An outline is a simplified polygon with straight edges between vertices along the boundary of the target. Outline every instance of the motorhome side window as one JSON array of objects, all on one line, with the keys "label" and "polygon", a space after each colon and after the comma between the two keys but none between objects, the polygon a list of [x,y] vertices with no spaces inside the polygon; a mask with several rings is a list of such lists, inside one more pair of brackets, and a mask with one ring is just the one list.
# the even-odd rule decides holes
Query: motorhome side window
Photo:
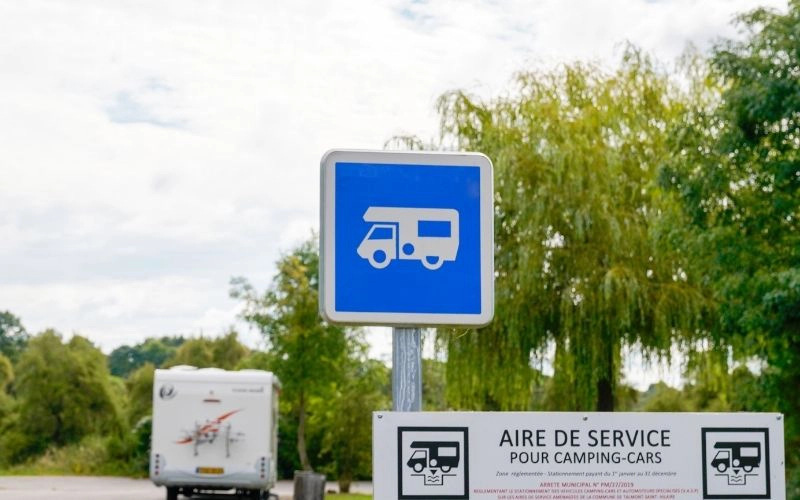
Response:
[{"label": "motorhome side window", "polygon": [[420,220],[418,223],[418,236],[423,237],[444,237],[448,238],[451,237],[451,222],[448,220]]}]

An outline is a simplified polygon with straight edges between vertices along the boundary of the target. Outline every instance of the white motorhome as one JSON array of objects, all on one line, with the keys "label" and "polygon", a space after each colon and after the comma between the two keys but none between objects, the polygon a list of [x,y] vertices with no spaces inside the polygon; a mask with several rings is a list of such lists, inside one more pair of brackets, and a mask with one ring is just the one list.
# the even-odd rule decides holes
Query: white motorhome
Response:
[{"label": "white motorhome", "polygon": [[214,368],[199,369],[187,366],[179,366],[165,370],[156,370],[154,380],[150,478],[155,484],[167,487],[167,500],[177,500],[179,493],[188,496],[205,492],[228,490],[240,497],[255,499],[266,499],[276,480],[277,470],[277,438],[279,381],[272,373],[259,370],[226,371]]},{"label": "white motorhome", "polygon": [[373,268],[382,269],[388,266],[394,259],[409,260],[419,260],[426,269],[433,270],[439,269],[445,261],[455,261],[459,245],[459,212],[453,209],[392,207],[369,207],[363,216],[364,221],[374,223],[357,249],[357,254],[368,261]]}]

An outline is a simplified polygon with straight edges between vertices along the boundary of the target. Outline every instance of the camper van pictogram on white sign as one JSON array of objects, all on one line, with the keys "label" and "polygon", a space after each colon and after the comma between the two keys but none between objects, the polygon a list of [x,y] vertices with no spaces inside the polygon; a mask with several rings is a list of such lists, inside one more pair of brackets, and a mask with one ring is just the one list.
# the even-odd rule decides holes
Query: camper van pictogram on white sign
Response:
[{"label": "camper van pictogram on white sign", "polygon": [[769,428],[701,428],[702,443],[704,499],[750,499],[771,498],[769,451]]},{"label": "camper van pictogram on white sign", "polygon": [[363,216],[364,221],[373,223],[357,250],[357,254],[368,261],[373,268],[384,269],[394,260],[419,260],[427,270],[438,270],[445,261],[456,261],[459,244],[459,212],[453,209],[429,208],[379,207],[368,207]]},{"label": "camper van pictogram on white sign", "polygon": [[453,500],[469,498],[469,466],[468,429],[464,427],[398,427],[398,489],[397,498],[401,500]]}]

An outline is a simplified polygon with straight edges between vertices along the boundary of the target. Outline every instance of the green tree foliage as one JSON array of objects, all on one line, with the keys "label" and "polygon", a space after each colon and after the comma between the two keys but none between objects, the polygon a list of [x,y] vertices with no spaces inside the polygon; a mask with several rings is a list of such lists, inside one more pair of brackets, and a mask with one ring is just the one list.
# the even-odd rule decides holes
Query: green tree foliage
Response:
[{"label": "green tree foliage", "polygon": [[[446,393],[447,384],[446,373],[446,363],[442,361],[434,359],[422,359],[422,409],[425,411],[444,411],[449,409],[447,404]],[[389,393],[391,396],[391,387],[388,387]]]},{"label": "green tree foliage", "polygon": [[621,346],[638,346],[648,354],[667,356],[674,339],[691,340],[701,328],[707,303],[687,274],[686,258],[674,244],[661,221],[673,210],[656,185],[657,168],[669,153],[667,131],[684,107],[682,96],[652,62],[633,48],[627,51],[618,70],[610,74],[590,65],[576,64],[548,72],[529,72],[518,75],[516,93],[483,103],[461,92],[449,92],[439,100],[443,136],[459,148],[485,152],[495,165],[495,229],[496,313],[492,325],[479,331],[454,331],[443,337],[448,354],[448,379],[460,382],[448,385],[448,398],[460,407],[504,410],[529,408],[533,395],[531,363],[550,345],[556,346],[554,383],[569,389],[560,393],[561,409],[612,409],[620,366]]},{"label": "green tree foliage", "polygon": [[7,392],[8,388],[14,377],[13,368],[11,363],[8,358],[0,354],[0,466],[8,463],[11,457],[6,445],[10,442],[5,437],[10,433],[17,421],[16,401]]},{"label": "green tree foliage", "polygon": [[243,300],[245,307],[243,317],[261,331],[267,341],[272,360],[271,367],[283,384],[282,401],[290,407],[291,414],[297,421],[297,450],[302,468],[307,471],[312,469],[306,443],[306,426],[310,399],[323,395],[334,384],[342,379],[344,365],[351,347],[348,335],[344,329],[322,322],[318,312],[318,291],[319,279],[318,244],[315,236],[281,258],[277,265],[278,270],[269,289],[261,295],[243,277],[232,280],[231,296]]},{"label": "green tree foliage", "polygon": [[[281,399],[280,404],[279,427],[278,432],[278,477],[285,479],[289,479],[293,478],[294,472],[302,469],[303,465],[300,461],[297,446],[298,435],[297,437],[298,424],[293,406],[288,402]],[[321,441],[313,431],[313,426],[306,438],[306,445],[308,456],[318,458],[321,447]]]},{"label": "green tree foliage", "polygon": [[165,367],[171,367],[179,365],[188,365],[200,368],[214,367],[213,353],[212,351],[211,340],[203,337],[189,339],[183,343],[173,356],[165,363]]},{"label": "green tree foliage", "polygon": [[660,381],[659,383],[651,385],[641,400],[639,408],[643,411],[650,412],[683,412],[692,411],[690,403],[681,391],[671,387]]},{"label": "green tree foliage", "polygon": [[56,332],[48,330],[31,339],[18,364],[16,385],[19,402],[19,419],[15,429],[17,439],[12,443],[17,447],[12,453],[18,457],[43,451],[47,446],[73,443],[94,432],[109,433],[120,431],[122,419],[111,384],[105,356],[85,338],[76,336],[65,344]]},{"label": "green tree foliage", "polygon": [[30,336],[23,326],[19,318],[7,311],[0,311],[0,352],[13,362],[17,360],[21,351],[25,348]]},{"label": "green tree foliage", "polygon": [[725,349],[711,348],[701,345],[698,349],[689,353],[687,365],[684,374],[685,385],[684,392],[689,404],[693,411],[705,411],[723,412],[731,410],[731,395],[736,393],[729,370],[729,351]]},{"label": "green tree foliage", "polygon": [[639,391],[635,389],[635,387],[625,384],[619,384],[616,389],[615,398],[615,411],[632,411],[638,402],[639,395]]},{"label": "green tree foliage", "polygon": [[272,371],[272,357],[269,352],[259,351],[253,351],[247,356],[238,362],[234,369],[238,370],[249,369],[254,369],[268,371]]},{"label": "green tree foliage", "polygon": [[177,348],[185,342],[184,337],[172,337],[148,338],[143,342],[133,346],[123,345],[112,351],[109,357],[109,368],[112,374],[119,377],[126,377],[133,371],[147,363],[151,363],[156,367],[160,367],[175,354]]},{"label": "green tree foliage", "polygon": [[315,420],[319,420],[322,431],[322,456],[326,458],[329,465],[325,468],[337,478],[340,492],[349,493],[351,482],[357,478],[371,478],[372,444],[372,411],[390,408],[391,404],[385,390],[389,375],[387,367],[379,361],[369,360],[362,356],[348,362],[346,376],[325,399],[315,400]]},{"label": "green tree foliage", "polygon": [[149,469],[150,447],[152,432],[152,419],[149,415],[140,418],[130,430],[120,435],[113,435],[107,440],[106,451],[108,458],[115,462],[116,469],[127,475],[138,477],[145,477]]},{"label": "green tree foliage", "polygon": [[729,396],[730,404],[730,411],[744,411],[773,412],[780,411],[780,402],[783,398],[775,399],[776,388],[769,385],[774,382],[774,377],[765,374],[755,375],[743,366],[739,366],[730,374],[729,381],[730,392]]},{"label": "green tree foliage", "polygon": [[144,417],[152,414],[153,385],[155,366],[150,363],[146,363],[131,374],[125,382],[128,394],[129,401],[128,420],[130,424],[134,425]]},{"label": "green tree foliage", "polygon": [[249,354],[249,349],[239,342],[237,333],[231,329],[228,333],[211,341],[211,352],[213,361],[217,367],[229,370],[233,369],[237,364]]},{"label": "green tree foliage", "polygon": [[767,362],[760,381],[786,415],[786,448],[790,465],[800,465],[800,349],[800,1],[791,0],[785,15],[761,8],[738,18],[745,35],[743,39],[723,41],[714,48],[711,55],[709,81],[722,90],[717,100],[706,100],[687,112],[676,126],[673,160],[662,168],[661,182],[675,191],[691,219],[698,267],[719,305],[718,335],[732,345],[737,356],[757,356]]},{"label": "green tree foliage", "polygon": [[164,366],[189,365],[200,368],[213,367],[231,370],[243,359],[248,355],[249,350],[238,341],[238,334],[231,329],[227,334],[217,338],[198,337],[186,340],[177,350],[172,358],[166,362]]},{"label": "green tree foliage", "polygon": [[14,373],[12,364],[10,360],[4,355],[0,354],[0,392],[5,392],[14,379]]}]

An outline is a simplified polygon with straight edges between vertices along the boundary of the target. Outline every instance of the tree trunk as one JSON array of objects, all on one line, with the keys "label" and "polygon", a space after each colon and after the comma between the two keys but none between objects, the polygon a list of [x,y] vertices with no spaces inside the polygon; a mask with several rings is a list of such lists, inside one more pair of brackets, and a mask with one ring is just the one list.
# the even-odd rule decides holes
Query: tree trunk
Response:
[{"label": "tree trunk", "polygon": [[619,349],[616,341],[607,341],[604,346],[606,351],[604,354],[604,372],[597,383],[597,411],[604,412],[613,412],[615,403],[616,368],[615,359],[615,349]]},{"label": "tree trunk", "polygon": [[306,417],[306,411],[305,394],[301,390],[300,395],[298,413],[297,448],[301,464],[304,471],[313,471],[308,457],[305,437]]},{"label": "tree trunk", "polygon": [[597,411],[604,412],[609,412],[614,411],[614,395],[613,386],[609,378],[609,374],[607,374],[597,382],[597,387],[598,394],[597,407]]}]

